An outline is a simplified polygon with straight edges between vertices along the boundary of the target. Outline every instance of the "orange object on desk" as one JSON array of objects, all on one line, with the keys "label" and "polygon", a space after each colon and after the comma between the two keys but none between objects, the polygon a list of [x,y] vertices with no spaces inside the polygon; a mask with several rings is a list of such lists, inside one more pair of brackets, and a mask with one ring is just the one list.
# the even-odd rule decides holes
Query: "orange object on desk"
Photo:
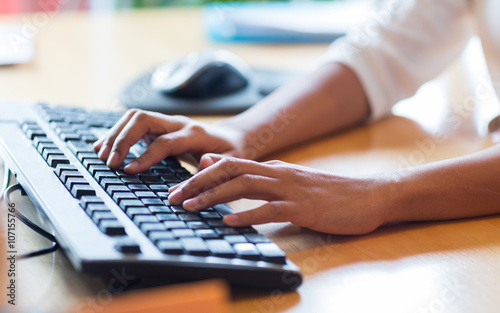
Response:
[{"label": "orange object on desk", "polygon": [[[132,291],[114,296],[112,300],[108,304],[104,306],[100,312],[105,313],[137,313],[141,312],[154,313],[162,313],[166,312],[173,313],[179,312],[186,313],[224,313],[228,311],[229,299],[230,294],[229,289],[226,283],[220,280],[209,280],[199,282],[187,283],[183,284]],[[76,306],[74,313],[82,313],[86,312],[84,303]],[[94,312],[92,308],[88,307],[89,311]]]}]

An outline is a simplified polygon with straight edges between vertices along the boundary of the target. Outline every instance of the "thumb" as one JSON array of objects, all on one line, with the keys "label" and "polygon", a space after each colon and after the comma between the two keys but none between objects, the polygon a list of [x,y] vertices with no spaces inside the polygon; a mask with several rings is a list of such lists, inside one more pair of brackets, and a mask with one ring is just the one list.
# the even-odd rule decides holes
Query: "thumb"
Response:
[{"label": "thumb", "polygon": [[200,170],[202,170],[214,164],[224,158],[225,156],[223,155],[211,153],[207,153],[203,155],[200,160]]}]

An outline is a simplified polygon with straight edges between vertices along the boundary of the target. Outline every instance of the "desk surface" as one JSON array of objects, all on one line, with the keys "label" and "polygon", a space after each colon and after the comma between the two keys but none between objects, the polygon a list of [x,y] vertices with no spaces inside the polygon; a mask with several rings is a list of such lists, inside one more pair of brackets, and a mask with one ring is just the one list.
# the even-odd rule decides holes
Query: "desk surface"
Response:
[{"label": "desk surface", "polygon": [[[411,223],[389,226],[363,236],[339,236],[322,234],[292,226],[286,223],[263,225],[257,228],[282,247],[301,269],[305,278],[303,285],[295,292],[271,295],[256,291],[235,291],[231,305],[233,312],[497,312],[500,302],[497,293],[500,288],[500,216],[489,217],[445,222]],[[25,101],[38,100],[118,111],[117,96],[121,88],[132,78],[155,65],[193,50],[214,46],[232,50],[253,65],[300,69],[309,67],[327,46],[249,45],[218,45],[208,42],[202,34],[199,9],[169,9],[108,14],[62,13],[50,17],[36,28],[36,60],[29,64],[0,68],[0,98]],[[273,158],[347,175],[361,175],[439,160],[478,151],[493,144],[484,134],[484,124],[496,104],[494,97],[483,98],[479,106],[474,100],[474,83],[469,79],[471,66],[464,65],[461,58],[441,76],[429,84],[414,98],[395,107],[396,115],[377,123],[325,138],[276,154]],[[61,253],[57,253],[19,262],[20,278],[18,300],[21,307],[33,307],[54,312],[63,312],[81,299],[96,299],[104,285],[95,278],[76,273]],[[27,251],[45,246],[45,241],[21,227],[20,236]],[[0,18],[0,23],[36,21],[36,16]],[[240,200],[233,205],[237,211],[250,208],[256,203]],[[29,201],[22,201],[23,209],[35,216]],[[209,122],[218,118],[201,118]]]}]

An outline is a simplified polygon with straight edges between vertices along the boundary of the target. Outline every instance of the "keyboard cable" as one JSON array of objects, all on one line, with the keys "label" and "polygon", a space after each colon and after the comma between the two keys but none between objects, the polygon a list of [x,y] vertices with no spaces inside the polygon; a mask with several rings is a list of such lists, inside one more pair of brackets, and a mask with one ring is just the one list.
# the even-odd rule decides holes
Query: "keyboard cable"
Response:
[{"label": "keyboard cable", "polygon": [[[43,229],[34,223],[26,217],[15,208],[14,214],[19,220],[34,231],[52,242],[52,246],[42,249],[28,253],[20,255],[16,255],[16,259],[24,259],[43,255],[48,253],[55,252],[59,247],[54,236]],[[10,195],[13,191],[20,190],[23,194],[24,191],[19,183],[9,186],[11,170],[5,167],[5,172],[4,179],[0,201],[3,197],[9,207],[11,207],[12,203],[10,200]]]}]

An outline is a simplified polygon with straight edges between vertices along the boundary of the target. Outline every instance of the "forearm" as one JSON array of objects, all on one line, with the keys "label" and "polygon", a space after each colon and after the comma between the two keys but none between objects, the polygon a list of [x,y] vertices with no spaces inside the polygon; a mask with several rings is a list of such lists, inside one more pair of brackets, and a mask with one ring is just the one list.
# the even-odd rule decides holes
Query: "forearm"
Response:
[{"label": "forearm", "polygon": [[381,199],[380,208],[384,215],[385,223],[408,221],[439,220],[462,218],[500,213],[500,146],[493,147],[477,153],[466,156],[402,170],[388,176],[390,182],[385,189],[385,199]]},{"label": "forearm", "polygon": [[241,133],[241,144],[232,155],[245,158],[256,159],[289,146],[360,123],[368,117],[369,111],[367,99],[363,89],[357,77],[350,69],[343,65],[333,63],[325,65],[320,69],[295,82],[281,88],[248,110],[234,117],[221,121],[220,125],[227,126]]}]

